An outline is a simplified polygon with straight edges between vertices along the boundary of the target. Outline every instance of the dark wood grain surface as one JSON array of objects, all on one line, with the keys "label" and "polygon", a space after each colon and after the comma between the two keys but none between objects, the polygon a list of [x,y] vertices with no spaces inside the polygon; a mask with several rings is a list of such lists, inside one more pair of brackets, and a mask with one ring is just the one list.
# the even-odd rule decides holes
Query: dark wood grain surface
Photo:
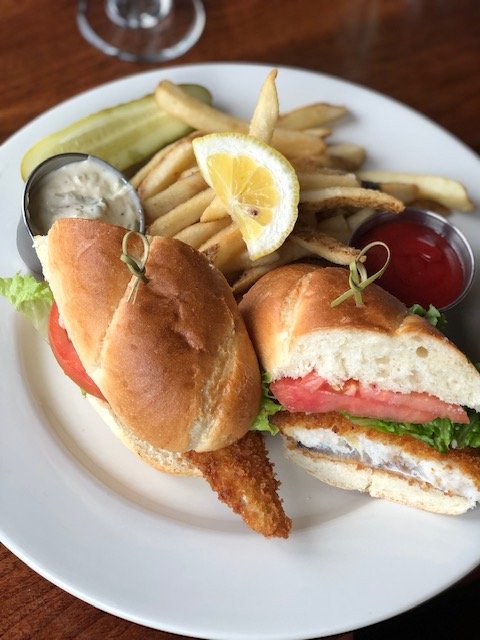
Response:
[{"label": "dark wood grain surface", "polygon": [[[480,153],[480,2],[473,0],[206,0],[207,26],[201,39],[190,52],[175,62],[186,63],[227,60],[264,62],[302,67],[338,76],[384,93],[417,109],[447,129],[475,151]],[[151,65],[122,62],[105,56],[85,42],[77,31],[75,19],[76,2],[71,0],[2,0],[0,16],[0,71],[1,75],[0,138],[1,143],[32,118],[61,101],[97,85],[135,72],[153,69]],[[0,638],[9,640],[70,638],[74,639],[119,638],[123,640],[180,638],[171,634],[144,628],[102,612],[55,587],[26,566],[4,547],[0,547]],[[385,622],[341,636],[346,640],[406,639],[425,638],[472,639],[480,637],[477,619],[480,594],[480,575],[476,571],[459,585],[412,611]]]}]

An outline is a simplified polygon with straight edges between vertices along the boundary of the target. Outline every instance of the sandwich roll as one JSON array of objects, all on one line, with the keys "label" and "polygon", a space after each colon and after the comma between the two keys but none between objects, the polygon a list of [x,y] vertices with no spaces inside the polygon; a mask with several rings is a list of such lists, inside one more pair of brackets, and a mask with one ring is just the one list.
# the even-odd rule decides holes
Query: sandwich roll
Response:
[{"label": "sandwich roll", "polygon": [[[249,429],[258,411],[261,389],[257,360],[231,291],[222,274],[212,267],[205,257],[182,242],[162,237],[151,238],[145,269],[146,280],[139,283],[135,296],[130,296],[137,281],[121,258],[125,229],[96,221],[79,219],[61,219],[54,224],[46,237],[36,240],[37,251],[58,308],[61,320],[87,373],[101,390],[116,431],[129,446],[145,457],[156,457],[156,451],[179,453],[191,450],[201,452],[223,448],[240,439]],[[128,253],[138,257],[143,251],[140,239],[133,235],[128,244]]]},{"label": "sandwich roll", "polygon": [[352,298],[333,308],[330,303],[348,289],[348,270],[339,267],[325,268],[304,264],[295,264],[272,271],[257,282],[242,300],[240,307],[261,363],[273,380],[271,388],[281,403],[291,411],[315,412],[335,410],[344,410],[354,414],[410,422],[422,422],[438,417],[450,417],[458,422],[469,422],[462,407],[480,410],[480,374],[473,365],[446,337],[422,318],[409,313],[405,305],[373,283],[362,292],[364,304],[358,308]]},{"label": "sandwich roll", "polygon": [[154,446],[144,439],[138,436],[129,428],[124,424],[120,423],[107,402],[90,394],[87,394],[88,401],[103,421],[110,429],[115,436],[129,449],[133,452],[144,462],[155,469],[159,471],[173,475],[186,476],[202,476],[201,471],[184,454],[170,451]]},{"label": "sandwich roll", "polygon": [[257,358],[230,288],[222,274],[200,253],[178,240],[160,237],[150,238],[95,221],[71,218],[55,222],[47,236],[35,239],[36,248],[54,298],[49,317],[49,343],[63,371],[84,390],[89,401],[116,436],[145,462],[157,469],[171,474],[203,477],[217,494],[252,530],[266,537],[288,538],[292,523],[284,511],[273,466],[268,457],[263,434],[251,429],[260,407],[262,388]]},{"label": "sandwich roll", "polygon": [[437,513],[458,515],[475,506],[480,500],[480,405],[480,374],[463,353],[440,332],[421,317],[410,313],[404,304],[373,283],[362,291],[362,306],[357,306],[352,296],[337,306],[330,304],[349,289],[348,270],[340,267],[321,267],[309,264],[294,264],[274,270],[260,279],[243,298],[240,308],[261,363],[271,380],[270,390],[283,409],[269,419],[282,433],[288,458],[324,482],[343,489],[352,489]]}]

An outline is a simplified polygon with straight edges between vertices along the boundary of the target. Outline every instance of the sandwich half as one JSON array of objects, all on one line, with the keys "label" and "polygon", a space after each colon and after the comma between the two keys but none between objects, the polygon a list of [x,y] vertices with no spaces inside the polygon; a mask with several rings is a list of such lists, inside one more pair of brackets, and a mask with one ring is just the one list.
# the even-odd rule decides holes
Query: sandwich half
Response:
[{"label": "sandwich half", "polygon": [[287,454],[292,460],[323,481],[343,489],[353,489],[438,513],[460,514],[475,506],[480,499],[480,422],[477,412],[480,408],[480,374],[470,361],[446,337],[423,318],[410,312],[401,302],[373,283],[362,292],[363,305],[358,307],[352,297],[335,307],[330,303],[349,289],[348,269],[295,264],[272,271],[255,284],[241,302],[240,308],[261,363],[271,380],[270,390],[284,410],[270,418],[284,436]]},{"label": "sandwich half", "polygon": [[[223,275],[200,253],[180,241],[162,237],[142,238],[137,233],[126,238],[126,229],[97,221],[80,219],[63,219],[54,223],[47,236],[36,239],[36,249],[54,298],[49,327],[50,346],[65,372],[82,385],[95,408],[117,436],[145,461],[161,471],[185,475],[203,475],[222,499],[238,512],[249,526],[267,536],[287,537],[290,526],[277,493],[278,486],[261,434],[249,431],[260,407],[261,383],[257,359],[231,291]],[[247,453],[256,455],[256,467],[249,462]]]}]

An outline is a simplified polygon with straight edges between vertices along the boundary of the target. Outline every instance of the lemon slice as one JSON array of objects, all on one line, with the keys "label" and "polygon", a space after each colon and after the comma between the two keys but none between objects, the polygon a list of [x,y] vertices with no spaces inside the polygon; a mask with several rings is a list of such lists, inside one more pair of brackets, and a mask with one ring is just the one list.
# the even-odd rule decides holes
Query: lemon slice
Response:
[{"label": "lemon slice", "polygon": [[193,142],[194,151],[200,171],[208,184],[212,187],[232,218],[236,222],[245,241],[251,259],[255,260],[271,253],[280,247],[293,228],[298,215],[299,185],[295,171],[286,158],[276,150],[254,137],[239,133],[215,133],[196,138]]}]

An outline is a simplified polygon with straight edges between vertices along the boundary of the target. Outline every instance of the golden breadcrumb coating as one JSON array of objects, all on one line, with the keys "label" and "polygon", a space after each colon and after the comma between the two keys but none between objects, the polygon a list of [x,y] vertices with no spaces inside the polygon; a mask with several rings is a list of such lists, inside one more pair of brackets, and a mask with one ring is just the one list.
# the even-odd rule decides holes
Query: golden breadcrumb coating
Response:
[{"label": "golden breadcrumb coating", "polygon": [[242,439],[227,447],[211,452],[188,452],[183,455],[197,467],[221,500],[240,516],[250,528],[266,537],[278,537],[287,538],[291,528],[291,521],[284,512],[282,502],[277,493],[280,483],[275,477],[272,464],[268,457],[263,435],[258,432],[250,431]]},{"label": "golden breadcrumb coating", "polygon": [[473,448],[453,449],[446,453],[441,453],[429,445],[407,434],[400,436],[396,434],[382,432],[372,427],[356,425],[339,413],[333,412],[322,414],[312,414],[280,412],[271,417],[271,421],[285,435],[291,437],[291,429],[300,426],[306,429],[314,430],[319,428],[330,429],[338,435],[348,437],[349,432],[362,433],[370,439],[382,444],[401,447],[402,451],[409,454],[425,460],[430,460],[443,463],[448,468],[450,464],[464,473],[469,474],[480,488],[480,449]]}]

